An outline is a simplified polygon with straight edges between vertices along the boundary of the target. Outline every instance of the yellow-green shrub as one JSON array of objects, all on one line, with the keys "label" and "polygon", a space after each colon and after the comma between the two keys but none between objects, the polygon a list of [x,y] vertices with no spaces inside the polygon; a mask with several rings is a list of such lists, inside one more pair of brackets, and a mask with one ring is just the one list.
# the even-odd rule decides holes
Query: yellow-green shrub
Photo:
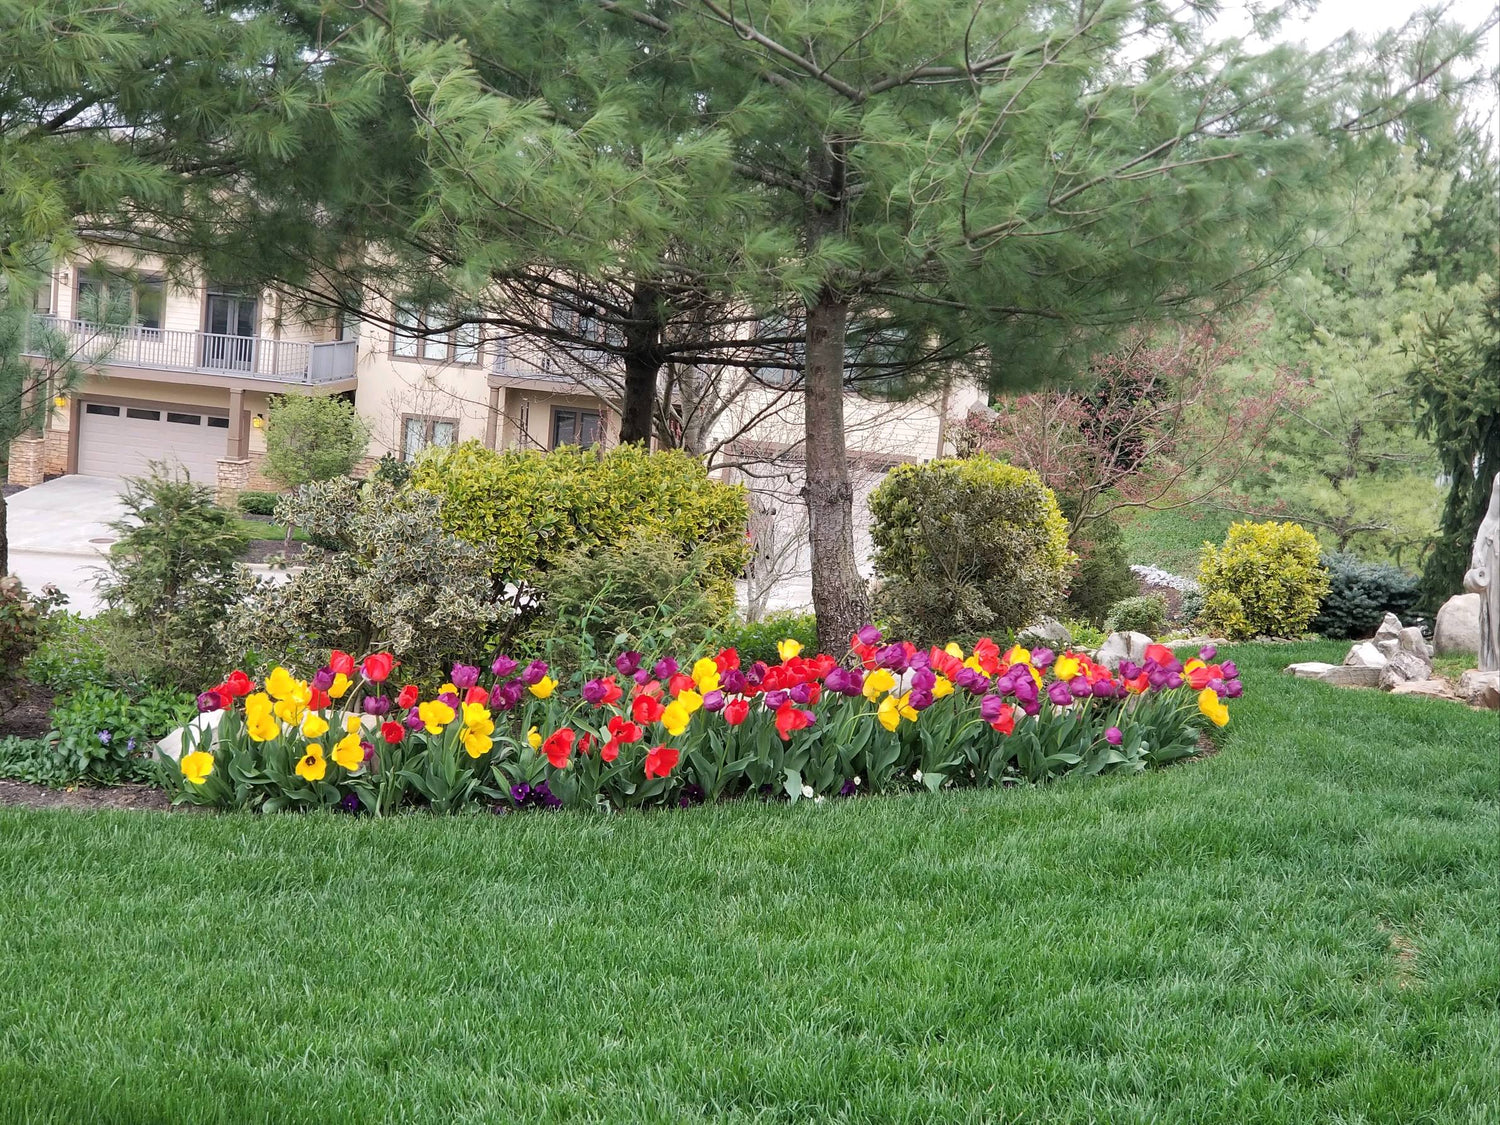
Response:
[{"label": "yellow-green shrub", "polygon": [[473,441],[431,450],[416,464],[411,483],[442,497],[442,522],[449,532],[490,552],[494,576],[500,581],[536,583],[561,561],[644,534],[672,543],[683,556],[698,550],[706,575],[725,588],[743,571],[747,555],[747,506],[743,488],[713,480],[699,460],[681,451],[650,452],[637,445],[620,446],[605,453],[566,447],[554,451],[494,452]]},{"label": "yellow-green shrub", "polygon": [[1068,548],[1068,528],[1054,495],[1037,474],[984,456],[902,465],[892,470],[870,496],[876,572],[882,580],[877,607],[884,620],[922,645],[950,637],[1014,631],[1057,609],[1073,557]]},{"label": "yellow-green shrub", "polygon": [[1305,632],[1329,589],[1328,573],[1320,561],[1319,543],[1314,535],[1295,523],[1233,523],[1222,547],[1205,544],[1199,578],[1204,600],[1201,618],[1207,631],[1231,639],[1246,639],[1258,636],[1295,637]]}]

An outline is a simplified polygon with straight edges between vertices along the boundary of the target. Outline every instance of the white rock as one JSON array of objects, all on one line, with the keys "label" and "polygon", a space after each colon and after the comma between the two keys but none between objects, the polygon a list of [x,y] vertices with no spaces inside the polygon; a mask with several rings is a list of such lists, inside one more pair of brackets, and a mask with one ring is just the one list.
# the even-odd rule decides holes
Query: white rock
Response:
[{"label": "white rock", "polygon": [[1472,655],[1477,657],[1479,651],[1481,595],[1473,592],[1451,596],[1438,611],[1433,638],[1433,647],[1436,655]]},{"label": "white rock", "polygon": [[1472,706],[1493,710],[1500,710],[1500,671],[1482,672],[1471,670],[1463,673],[1458,684],[1457,695]]},{"label": "white rock", "polygon": [[1112,633],[1094,655],[1093,660],[1114,670],[1125,660],[1138,664],[1144,661],[1146,648],[1153,643],[1151,637],[1139,632],[1129,631]]},{"label": "white rock", "polygon": [[1439,679],[1428,679],[1395,684],[1391,689],[1392,695],[1408,695],[1442,700],[1457,701],[1456,697],[1447,681]]},{"label": "white rock", "polygon": [[1420,628],[1412,625],[1401,630],[1399,645],[1400,650],[1429,661],[1433,654],[1432,648],[1427,642]]},{"label": "white rock", "polygon": [[1432,669],[1431,662],[1425,656],[1418,656],[1403,650],[1399,650],[1392,655],[1384,668],[1380,670],[1380,686],[1389,690],[1402,683],[1424,681],[1430,678]]},{"label": "white rock", "polygon": [[1300,678],[1315,679],[1320,680],[1338,666],[1323,662],[1303,662],[1289,665],[1284,671]]},{"label": "white rock", "polygon": [[1067,649],[1072,643],[1072,633],[1056,618],[1049,616],[1019,631],[1016,639],[1029,647],[1034,647],[1040,643],[1057,650]]},{"label": "white rock", "polygon": [[203,730],[216,731],[223,714],[220,710],[196,715],[186,726],[174,729],[157,743],[157,756],[178,760],[183,752],[184,738],[188,740],[189,748],[197,748],[200,734]]},{"label": "white rock", "polygon": [[1344,661],[1345,666],[1383,669],[1388,662],[1388,658],[1373,642],[1367,641],[1358,643],[1352,646]]}]

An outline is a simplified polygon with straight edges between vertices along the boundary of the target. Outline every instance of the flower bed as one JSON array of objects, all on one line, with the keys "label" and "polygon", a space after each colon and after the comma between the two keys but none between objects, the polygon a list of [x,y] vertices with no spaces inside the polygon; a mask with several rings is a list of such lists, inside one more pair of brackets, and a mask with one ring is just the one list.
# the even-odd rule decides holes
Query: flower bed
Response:
[{"label": "flower bed", "polygon": [[1125,663],[1113,672],[1079,653],[1000,648],[984,638],[967,654],[955,645],[923,651],[903,642],[883,644],[878,630],[868,626],[852,639],[848,660],[803,655],[797,641],[782,642],[779,663],[743,666],[729,648],[681,666],[670,655],[652,661],[633,651],[616,657],[615,671],[564,689],[544,662],[495,657],[487,678],[476,665],[459,664],[435,693],[397,682],[394,657],[378,652],[359,661],[339,651],[307,682],[278,666],[260,688],[242,671],[199,696],[199,710],[218,719],[191,736],[179,760],[163,762],[164,781],[176,801],[271,810],[328,806],[387,815],[410,803],[449,813],[484,804],[498,812],[547,807],[615,808],[690,804],[746,794],[816,799],[905,788],[1008,784],[1160,765],[1195,753],[1200,717],[1222,726],[1229,718],[1226,701],[1242,692],[1233,663],[1215,664],[1211,648],[1183,665],[1165,646],[1153,645],[1141,666]]}]

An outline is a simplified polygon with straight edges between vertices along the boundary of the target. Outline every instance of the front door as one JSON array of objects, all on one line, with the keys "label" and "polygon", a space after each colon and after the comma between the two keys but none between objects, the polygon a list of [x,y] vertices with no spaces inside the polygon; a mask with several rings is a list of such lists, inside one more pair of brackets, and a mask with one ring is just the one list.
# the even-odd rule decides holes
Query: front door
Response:
[{"label": "front door", "polygon": [[257,302],[254,297],[228,293],[210,293],[208,298],[207,323],[204,341],[204,365],[209,368],[248,371],[254,370]]}]

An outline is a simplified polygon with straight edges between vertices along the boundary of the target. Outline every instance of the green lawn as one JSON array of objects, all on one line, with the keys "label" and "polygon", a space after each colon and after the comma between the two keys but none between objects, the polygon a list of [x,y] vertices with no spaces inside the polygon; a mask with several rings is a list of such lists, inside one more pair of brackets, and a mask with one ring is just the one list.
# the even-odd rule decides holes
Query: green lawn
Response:
[{"label": "green lawn", "polygon": [[[252,541],[258,540],[285,541],[286,529],[284,525],[239,517],[236,521],[239,532]],[[297,528],[292,535],[293,541],[307,542],[307,533]]]},{"label": "green lawn", "polygon": [[1154,565],[1181,575],[1197,577],[1203,541],[1222,542],[1235,515],[1214,510],[1199,511],[1189,508],[1159,511],[1139,511],[1121,518],[1128,561],[1133,564]]},{"label": "green lawn", "polygon": [[0,812],[0,1120],[74,1122],[632,1121],[893,1122],[1495,1122],[1500,1097],[1500,720],[1452,705],[1345,691],[1274,674],[1290,659],[1338,659],[1344,644],[1235,649],[1248,685],[1218,756],[1152,774],[1038,789],[604,817],[546,814],[437,820]]}]

